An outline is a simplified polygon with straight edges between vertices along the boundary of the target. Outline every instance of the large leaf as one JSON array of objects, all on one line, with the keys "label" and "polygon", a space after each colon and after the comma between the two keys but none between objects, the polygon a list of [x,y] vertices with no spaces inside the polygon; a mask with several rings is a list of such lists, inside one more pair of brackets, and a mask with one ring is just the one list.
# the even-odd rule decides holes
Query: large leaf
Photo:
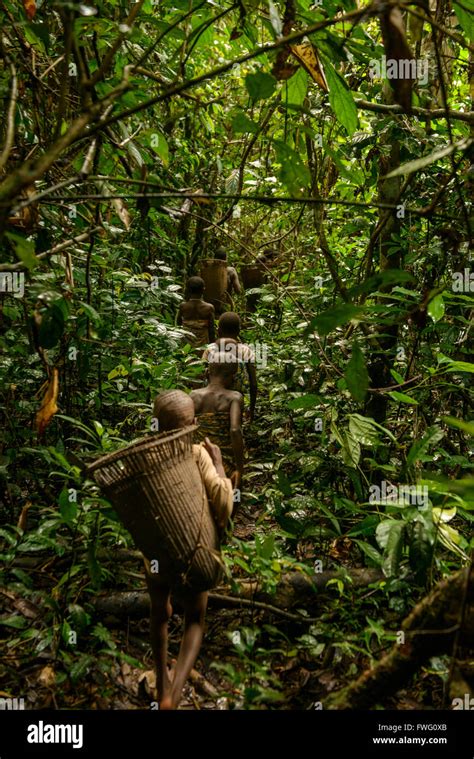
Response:
[{"label": "large leaf", "polygon": [[310,172],[300,156],[296,151],[284,142],[280,140],[274,140],[275,148],[278,162],[282,165],[279,174],[282,181],[291,193],[297,196],[302,194],[305,189],[310,185],[311,179]]},{"label": "large leaf", "polygon": [[349,417],[349,430],[351,434],[361,445],[374,446],[379,443],[379,436],[375,422],[370,418],[365,417],[358,414],[351,414]]},{"label": "large leaf", "polygon": [[329,98],[330,104],[338,120],[344,127],[350,136],[357,130],[358,122],[357,109],[351,92],[342,78],[338,74],[330,61],[326,57],[323,60],[326,77],[329,89]]},{"label": "large leaf", "polygon": [[6,232],[5,235],[13,245],[16,254],[19,259],[27,268],[31,269],[38,264],[38,260],[35,254],[35,247],[34,242],[27,239],[16,233],[10,232]]},{"label": "large leaf", "polygon": [[294,105],[301,106],[303,103],[307,93],[308,85],[308,77],[304,68],[299,68],[295,74],[287,81],[287,96],[286,101],[288,105]]},{"label": "large leaf", "polygon": [[463,0],[460,6],[457,2],[453,2],[453,8],[454,10],[460,25],[470,40],[474,42],[474,0]]},{"label": "large leaf", "polygon": [[363,402],[367,394],[369,383],[369,376],[364,355],[357,341],[354,341],[352,347],[352,355],[347,365],[344,375],[348,389],[355,400],[359,402]]},{"label": "large leaf", "polygon": [[349,304],[345,304],[328,309],[313,319],[310,326],[317,331],[319,335],[324,336],[328,335],[332,330],[352,319],[358,318],[363,315],[363,308]]},{"label": "large leaf", "polygon": [[258,130],[258,125],[253,121],[242,111],[238,111],[234,116],[232,120],[232,129],[234,133],[256,133]]},{"label": "large leaf", "polygon": [[276,88],[277,81],[271,74],[261,71],[248,74],[245,79],[245,85],[250,97],[254,100],[267,99],[273,94]]},{"label": "large leaf", "polygon": [[395,576],[398,572],[402,554],[405,525],[402,521],[389,520],[380,523],[376,531],[377,540],[380,546],[384,548],[384,557],[382,566],[384,574],[389,577]]},{"label": "large leaf", "polygon": [[422,439],[418,441],[415,441],[411,447],[407,457],[407,466],[412,466],[417,461],[423,458],[426,454],[431,446],[437,444],[444,436],[444,432],[437,424],[427,429]]}]

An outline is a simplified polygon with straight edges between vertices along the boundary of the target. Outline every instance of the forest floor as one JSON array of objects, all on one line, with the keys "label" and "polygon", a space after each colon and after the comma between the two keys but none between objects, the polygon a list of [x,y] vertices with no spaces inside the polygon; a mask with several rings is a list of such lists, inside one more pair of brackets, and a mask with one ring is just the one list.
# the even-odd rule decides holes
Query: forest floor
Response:
[{"label": "forest floor", "polygon": [[[211,603],[208,610],[206,635],[196,666],[184,689],[180,709],[211,710],[249,708],[320,709],[325,696],[354,679],[390,646],[384,644],[376,651],[364,650],[354,645],[350,651],[340,643],[346,635],[350,638],[355,618],[366,619],[373,590],[367,587],[352,592],[351,599],[324,595],[311,607],[310,613],[321,621],[316,626],[288,620],[278,614],[249,605],[218,609]],[[66,676],[62,661],[46,650],[33,656],[22,654],[22,646],[12,647],[5,661],[9,673],[5,693],[26,693],[26,708],[97,709],[154,709],[154,676],[149,634],[149,619],[146,613],[138,618],[108,615],[98,619],[104,632],[104,649],[95,654],[85,654]],[[396,709],[440,708],[442,702],[441,681],[436,673],[424,672],[415,685],[388,700],[384,707]],[[120,572],[114,572],[115,556],[102,558],[105,567],[110,566],[109,580],[100,592],[101,597],[145,589],[141,560],[136,551],[130,551],[130,559],[120,562]],[[234,526],[234,533],[242,542],[253,538],[256,524],[261,535],[276,524],[261,502],[246,499],[244,482],[243,504]],[[35,587],[51,594],[63,571],[60,558],[40,561],[32,574]],[[253,472],[252,489],[258,491],[266,477],[265,470],[254,468],[265,464],[265,446],[251,430],[247,436],[249,468]],[[3,595],[7,611],[15,611],[28,619],[32,631],[41,626],[41,608],[13,593]],[[177,605],[169,626],[170,666],[178,653],[182,628],[182,616]],[[345,545],[333,545],[332,553],[339,566],[360,566]],[[315,541],[301,541],[297,547],[302,559],[311,557]],[[229,631],[248,631],[247,646],[235,645]],[[329,643],[316,649],[307,634],[309,629]],[[251,638],[254,629],[264,631],[269,636],[257,646]],[[391,619],[396,630],[401,621],[400,615],[384,608],[385,619]],[[218,589],[218,594],[233,594],[227,585]],[[243,580],[251,579],[242,568],[236,571]],[[91,666],[91,655],[97,658],[97,666]],[[304,646],[305,634],[310,645]]]}]

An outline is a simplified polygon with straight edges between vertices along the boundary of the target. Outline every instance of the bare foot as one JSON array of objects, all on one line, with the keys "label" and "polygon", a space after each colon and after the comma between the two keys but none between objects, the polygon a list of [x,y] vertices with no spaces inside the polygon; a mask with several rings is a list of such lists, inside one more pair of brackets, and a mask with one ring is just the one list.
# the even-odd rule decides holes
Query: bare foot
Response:
[{"label": "bare foot", "polygon": [[160,711],[167,710],[173,710],[173,706],[171,697],[172,696],[168,695],[163,698],[159,704],[159,709]]}]

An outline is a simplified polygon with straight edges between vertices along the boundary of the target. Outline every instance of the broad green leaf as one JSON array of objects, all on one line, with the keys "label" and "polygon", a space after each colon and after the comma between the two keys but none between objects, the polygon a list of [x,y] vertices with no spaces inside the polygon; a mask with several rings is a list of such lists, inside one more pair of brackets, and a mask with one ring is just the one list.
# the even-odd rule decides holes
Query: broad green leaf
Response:
[{"label": "broad green leaf", "polygon": [[161,159],[164,165],[167,166],[169,162],[169,150],[167,141],[164,135],[160,131],[156,130],[155,131],[149,130],[148,134],[148,138],[149,144],[152,149]]},{"label": "broad green leaf", "polygon": [[385,550],[382,568],[384,573],[388,578],[397,575],[402,555],[403,545],[403,540],[405,528],[405,524],[400,521],[393,521],[388,534],[388,538]]},{"label": "broad green leaf", "polygon": [[18,615],[11,615],[11,616],[0,619],[0,624],[5,626],[10,627],[17,629],[24,629],[28,625],[28,621],[25,617]]},{"label": "broad green leaf", "polygon": [[358,124],[358,120],[357,109],[351,92],[344,81],[337,72],[328,58],[324,56],[322,59],[329,90],[329,98],[330,104],[338,120],[346,130],[350,136],[356,131]]},{"label": "broad green leaf", "polygon": [[352,319],[360,318],[363,314],[363,308],[350,304],[346,304],[331,308],[321,313],[313,319],[310,326],[317,331],[320,336],[326,336],[334,329]]},{"label": "broad green leaf", "polygon": [[282,21],[278,9],[272,0],[268,0],[270,21],[276,36],[280,37],[282,33]]},{"label": "broad green leaf", "polygon": [[83,301],[79,301],[79,305],[88,318],[91,320],[94,325],[99,325],[102,320],[100,314],[89,304]]},{"label": "broad green leaf", "polygon": [[444,436],[443,430],[438,425],[434,425],[427,429],[421,440],[415,441],[411,447],[407,457],[407,466],[412,466],[415,462],[419,460],[424,456],[425,456],[431,446],[437,444]]},{"label": "broad green leaf", "polygon": [[375,423],[372,419],[363,416],[358,414],[351,414],[349,417],[349,429],[351,434],[361,445],[372,446],[379,444],[379,437]]},{"label": "broad green leaf", "polygon": [[461,420],[451,416],[442,417],[442,421],[447,424],[447,425],[461,430],[472,437],[474,437],[474,422],[467,421]]},{"label": "broad green leaf", "polygon": [[353,398],[359,402],[363,402],[367,394],[369,383],[369,376],[364,355],[357,341],[353,341],[351,358],[348,363],[344,375],[347,386]]},{"label": "broad green leaf", "polygon": [[242,111],[238,111],[234,116],[232,120],[232,129],[234,133],[256,133],[258,130],[258,124],[253,121],[244,113]]},{"label": "broad green leaf", "polygon": [[413,405],[418,405],[418,401],[412,397],[404,393],[397,391],[392,391],[387,394],[393,399],[398,402],[405,403]]},{"label": "broad green leaf", "polygon": [[70,500],[70,496],[68,488],[64,488],[61,492],[58,500],[59,500],[60,511],[61,515],[66,522],[72,522],[76,516],[77,512],[77,504],[74,500]]},{"label": "broad green leaf", "polygon": [[250,96],[253,100],[268,99],[274,92],[278,81],[271,74],[261,71],[254,73],[248,74],[245,79],[245,86]]},{"label": "broad green leaf", "polygon": [[313,408],[317,405],[321,403],[321,399],[319,396],[312,394],[306,394],[292,399],[288,401],[288,407],[293,410],[300,409],[304,409]]},{"label": "broad green leaf", "polygon": [[287,90],[286,91],[286,101],[288,105],[296,105],[301,106],[306,96],[308,87],[308,77],[307,73],[303,67],[300,67],[297,71],[286,83]]},{"label": "broad green leaf", "polygon": [[354,542],[358,545],[362,552],[368,556],[376,565],[381,566],[382,564],[383,558],[381,554],[371,544],[361,540],[355,540]]},{"label": "broad green leaf", "polygon": [[396,269],[389,269],[374,275],[373,275],[360,284],[350,289],[348,293],[351,298],[354,298],[362,294],[372,292],[394,285],[398,285],[402,282],[414,282],[415,280],[411,274],[405,271]]},{"label": "broad green leaf", "polygon": [[463,0],[462,4],[464,7],[453,1],[453,8],[454,10],[460,25],[467,36],[474,43],[474,4],[473,0]]},{"label": "broad green leaf", "polygon": [[284,142],[280,140],[274,140],[275,148],[278,162],[282,165],[279,174],[282,181],[291,193],[297,196],[302,194],[305,188],[310,185],[311,179],[309,171],[299,154],[292,148]]},{"label": "broad green leaf", "polygon": [[5,235],[12,243],[18,258],[28,269],[33,269],[39,262],[35,254],[35,245],[33,241],[28,240],[20,235],[19,234],[7,231]]},{"label": "broad green leaf", "polygon": [[445,312],[445,306],[442,294],[438,294],[433,298],[429,302],[427,308],[428,315],[432,318],[435,323],[439,321],[443,316]]}]

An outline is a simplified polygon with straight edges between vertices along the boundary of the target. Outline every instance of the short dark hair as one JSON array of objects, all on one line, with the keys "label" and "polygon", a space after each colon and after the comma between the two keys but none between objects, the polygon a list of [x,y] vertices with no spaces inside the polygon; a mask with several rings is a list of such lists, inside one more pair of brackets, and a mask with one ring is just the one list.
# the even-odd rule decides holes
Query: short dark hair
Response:
[{"label": "short dark hair", "polygon": [[219,330],[219,334],[224,337],[231,337],[238,336],[240,332],[241,326],[241,321],[239,315],[235,312],[225,312],[220,316],[218,324]]},{"label": "short dark hair", "polygon": [[205,286],[204,280],[200,277],[196,276],[193,276],[187,279],[187,290],[189,294],[203,294]]},{"label": "short dark hair", "polygon": [[227,253],[224,247],[223,246],[219,246],[216,250],[214,256],[215,259],[222,260],[226,260],[227,258]]}]

